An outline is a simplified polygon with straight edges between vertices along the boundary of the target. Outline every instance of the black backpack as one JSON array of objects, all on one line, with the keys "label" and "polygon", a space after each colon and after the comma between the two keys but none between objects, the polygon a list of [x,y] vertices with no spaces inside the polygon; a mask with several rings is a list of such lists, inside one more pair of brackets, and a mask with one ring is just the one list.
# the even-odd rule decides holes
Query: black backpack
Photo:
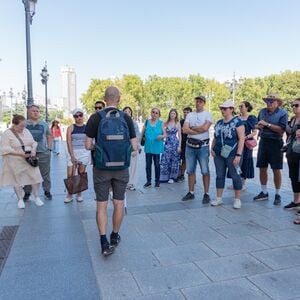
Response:
[{"label": "black backpack", "polygon": [[103,110],[98,112],[100,118],[100,122],[98,128],[97,138],[97,142],[95,146],[95,165],[97,169],[106,170],[120,170],[128,168],[130,164],[131,154],[131,145],[130,140],[129,129],[127,123],[125,119],[125,113],[117,109],[113,109],[111,110]]}]

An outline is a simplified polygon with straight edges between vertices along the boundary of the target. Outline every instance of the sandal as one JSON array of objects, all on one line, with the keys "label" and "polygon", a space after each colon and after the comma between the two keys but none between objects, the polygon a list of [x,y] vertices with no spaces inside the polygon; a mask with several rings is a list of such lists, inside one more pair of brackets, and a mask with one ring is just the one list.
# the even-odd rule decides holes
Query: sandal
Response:
[{"label": "sandal", "polygon": [[296,218],[298,219],[295,219],[293,223],[297,225],[300,225],[300,218]]}]

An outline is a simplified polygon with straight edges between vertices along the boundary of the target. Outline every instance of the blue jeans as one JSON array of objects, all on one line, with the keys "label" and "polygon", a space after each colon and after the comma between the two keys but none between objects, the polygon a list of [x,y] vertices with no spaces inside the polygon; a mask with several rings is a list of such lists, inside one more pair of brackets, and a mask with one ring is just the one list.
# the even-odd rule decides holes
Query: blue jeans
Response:
[{"label": "blue jeans", "polygon": [[59,152],[59,139],[54,138],[53,141],[52,145],[52,149],[53,153],[58,154]]},{"label": "blue jeans", "polygon": [[155,183],[159,183],[160,181],[160,154],[145,153],[146,161],[146,172],[147,182],[151,183],[151,177],[152,161],[153,159],[155,170]]},{"label": "blue jeans", "polygon": [[209,175],[209,146],[204,146],[197,149],[192,148],[188,146],[186,146],[185,155],[187,168],[186,169],[188,175],[193,174],[194,174],[196,170],[197,162],[199,163],[201,170],[202,175]]},{"label": "blue jeans", "polygon": [[225,185],[225,182],[227,168],[230,176],[232,178],[234,190],[241,190],[242,188],[242,180],[235,167],[233,163],[234,156],[229,156],[228,158],[224,158],[216,153],[216,157],[215,155],[214,160],[216,171],[216,188],[219,189],[223,189]]}]

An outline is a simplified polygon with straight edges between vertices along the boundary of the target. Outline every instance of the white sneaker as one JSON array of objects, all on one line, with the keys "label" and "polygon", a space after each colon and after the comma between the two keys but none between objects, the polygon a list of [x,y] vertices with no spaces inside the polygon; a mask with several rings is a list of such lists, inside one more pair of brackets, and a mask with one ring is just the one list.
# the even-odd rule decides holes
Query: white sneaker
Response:
[{"label": "white sneaker", "polygon": [[173,184],[174,182],[174,180],[173,179],[169,179],[168,182],[169,184]]},{"label": "white sneaker", "polygon": [[73,200],[72,196],[68,196],[64,199],[64,203],[69,203],[73,201]]},{"label": "white sneaker", "polygon": [[221,198],[217,198],[216,200],[211,201],[211,206],[216,206],[224,204],[223,203]]},{"label": "white sneaker", "polygon": [[82,202],[83,201],[83,197],[81,195],[76,197],[77,202]]},{"label": "white sneaker", "polygon": [[233,208],[238,209],[240,209],[242,205],[241,206],[241,202],[240,199],[234,199]]},{"label": "white sneaker", "polygon": [[34,201],[37,206],[43,206],[44,204],[42,200],[38,197],[37,198],[36,197]]},{"label": "white sneaker", "polygon": [[25,209],[25,204],[22,198],[21,200],[19,200],[17,205],[19,209]]}]

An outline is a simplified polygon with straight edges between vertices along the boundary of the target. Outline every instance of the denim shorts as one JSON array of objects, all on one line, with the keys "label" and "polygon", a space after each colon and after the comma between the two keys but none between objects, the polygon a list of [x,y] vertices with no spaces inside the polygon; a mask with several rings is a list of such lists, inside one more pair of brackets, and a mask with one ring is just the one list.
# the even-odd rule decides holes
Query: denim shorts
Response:
[{"label": "denim shorts", "polygon": [[208,175],[209,173],[209,146],[207,145],[208,146],[203,146],[197,149],[186,146],[186,150],[185,155],[186,158],[187,174],[194,174],[196,170],[197,162],[197,160],[200,166],[202,175]]}]

